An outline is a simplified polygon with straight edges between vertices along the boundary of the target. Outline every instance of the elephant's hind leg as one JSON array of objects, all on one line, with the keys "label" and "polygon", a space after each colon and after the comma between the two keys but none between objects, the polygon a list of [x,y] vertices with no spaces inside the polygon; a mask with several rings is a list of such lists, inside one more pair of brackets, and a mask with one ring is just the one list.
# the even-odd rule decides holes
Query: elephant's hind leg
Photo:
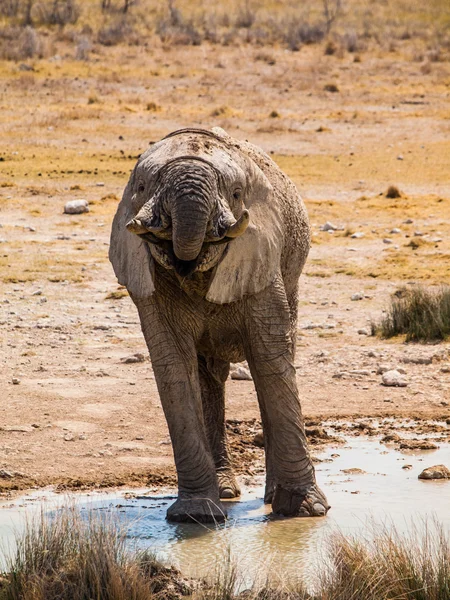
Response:
[{"label": "elephant's hind leg", "polygon": [[218,478],[220,498],[234,498],[240,496],[240,490],[233,473],[226,436],[225,415],[225,383],[229,370],[229,363],[216,359],[206,358],[199,355],[198,360],[203,412],[207,435]]}]

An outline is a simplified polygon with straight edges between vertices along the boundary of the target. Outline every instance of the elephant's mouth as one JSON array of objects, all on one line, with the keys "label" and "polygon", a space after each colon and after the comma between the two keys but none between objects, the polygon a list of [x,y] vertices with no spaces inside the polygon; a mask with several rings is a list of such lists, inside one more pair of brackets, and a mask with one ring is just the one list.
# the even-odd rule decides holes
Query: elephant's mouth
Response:
[{"label": "elephant's mouth", "polygon": [[150,233],[147,233],[138,235],[148,243],[152,256],[160,265],[169,270],[174,270],[179,276],[184,277],[190,276],[196,272],[204,272],[209,270],[215,266],[219,261],[226,247],[226,243],[232,240],[224,239],[221,244],[206,242],[202,245],[201,251],[196,259],[189,261],[184,261],[177,258],[174,251],[172,241],[160,239]]}]

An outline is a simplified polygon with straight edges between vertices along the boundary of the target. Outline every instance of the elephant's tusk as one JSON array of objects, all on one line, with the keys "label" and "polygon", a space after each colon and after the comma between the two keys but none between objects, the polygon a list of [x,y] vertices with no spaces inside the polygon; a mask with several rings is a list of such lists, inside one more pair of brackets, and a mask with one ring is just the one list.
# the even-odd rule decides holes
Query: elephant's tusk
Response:
[{"label": "elephant's tusk", "polygon": [[244,210],[238,220],[231,226],[226,235],[227,238],[234,238],[238,237],[244,233],[247,228],[248,224],[249,224],[250,218],[248,210]]},{"label": "elephant's tusk", "polygon": [[126,224],[126,227],[128,231],[137,235],[147,233],[148,229],[143,226],[142,222],[138,219],[134,218]]}]

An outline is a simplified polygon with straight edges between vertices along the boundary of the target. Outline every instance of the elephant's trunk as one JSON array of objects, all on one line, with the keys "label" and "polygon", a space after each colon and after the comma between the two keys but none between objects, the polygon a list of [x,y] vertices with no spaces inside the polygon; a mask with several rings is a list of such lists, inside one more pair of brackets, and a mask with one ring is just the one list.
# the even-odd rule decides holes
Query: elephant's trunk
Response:
[{"label": "elephant's trunk", "polygon": [[207,198],[191,194],[184,196],[178,197],[173,200],[171,208],[172,230],[172,238],[174,253],[179,260],[186,261],[192,261],[196,259],[200,253],[205,238],[206,232],[211,215],[211,201]]}]

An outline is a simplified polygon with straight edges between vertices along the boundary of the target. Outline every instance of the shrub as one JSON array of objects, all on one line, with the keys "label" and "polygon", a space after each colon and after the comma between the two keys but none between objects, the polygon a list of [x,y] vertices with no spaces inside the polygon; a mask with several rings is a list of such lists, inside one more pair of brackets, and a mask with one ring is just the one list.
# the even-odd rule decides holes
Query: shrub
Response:
[{"label": "shrub", "polygon": [[406,335],[406,341],[435,341],[444,340],[450,336],[450,286],[444,286],[437,290],[428,290],[418,286],[411,289],[407,288],[402,288],[393,294],[388,311],[378,324],[372,324],[372,333],[381,335],[384,339],[400,335]]},{"label": "shrub", "polygon": [[392,199],[399,198],[401,197],[401,193],[397,187],[393,185],[390,185],[387,190],[385,195],[387,196],[385,197]]}]

